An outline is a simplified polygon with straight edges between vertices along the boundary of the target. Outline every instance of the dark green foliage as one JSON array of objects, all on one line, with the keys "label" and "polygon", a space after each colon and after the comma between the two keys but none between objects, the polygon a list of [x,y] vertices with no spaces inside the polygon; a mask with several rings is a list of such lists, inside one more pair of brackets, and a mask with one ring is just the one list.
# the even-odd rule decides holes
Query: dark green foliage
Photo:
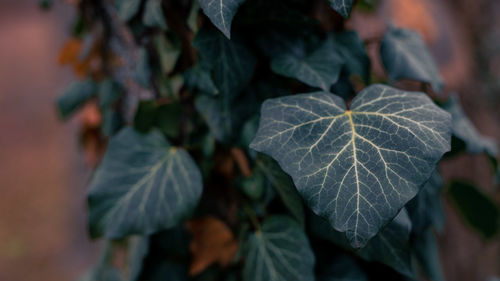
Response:
[{"label": "dark green foliage", "polygon": [[[440,107],[428,96],[430,89],[420,87],[428,93],[403,90],[382,84],[369,85],[372,80],[385,83],[387,78],[375,76],[371,71],[373,51],[368,57],[366,45],[356,32],[345,29],[344,19],[349,17],[355,3],[363,9],[374,9],[378,0],[318,0],[325,2],[298,0],[116,0],[112,5],[99,1],[81,1],[73,35],[97,45],[85,47],[87,55],[93,49],[102,64],[99,70],[90,69],[86,81],[73,83],[56,102],[60,115],[65,119],[86,103],[94,103],[102,117],[88,135],[96,135],[106,151],[92,178],[88,195],[90,237],[106,239],[107,245],[102,258],[82,280],[107,281],[179,280],[212,281],[253,281],[414,280],[424,276],[434,281],[443,280],[434,233],[443,229],[444,219],[441,197],[443,181],[436,166],[445,152],[450,159],[459,152],[487,155],[498,172],[496,143],[478,133],[461,108],[456,97],[439,101]],[[377,43],[380,58],[391,82],[407,79],[430,84],[436,93],[442,91],[443,83],[433,58],[418,33],[389,25],[386,34]],[[467,222],[486,237],[493,237],[498,232],[499,212],[492,200],[471,185],[454,182],[446,192]],[[128,257],[124,268],[116,267],[112,257],[118,248],[126,250]],[[199,222],[212,221],[225,230],[220,234],[210,224],[194,227]],[[317,11],[322,6],[334,8]]]},{"label": "dark green foliage", "polygon": [[430,83],[435,92],[439,93],[443,86],[442,78],[440,77],[438,68],[429,52],[419,34],[414,31],[395,27],[389,24],[389,28],[382,41],[380,49],[382,61],[386,69],[389,76],[392,80],[398,80],[403,78]]}]

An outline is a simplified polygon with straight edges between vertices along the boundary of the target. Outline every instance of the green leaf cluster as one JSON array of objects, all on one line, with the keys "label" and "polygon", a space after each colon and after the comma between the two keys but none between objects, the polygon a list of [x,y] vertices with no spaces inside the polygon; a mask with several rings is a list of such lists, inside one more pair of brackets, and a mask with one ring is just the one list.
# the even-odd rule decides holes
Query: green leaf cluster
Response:
[{"label": "green leaf cluster", "polygon": [[[321,17],[313,16],[311,2],[300,0],[120,0],[104,7],[92,1],[84,1],[79,9],[83,37],[100,36],[102,69],[79,82],[75,82],[57,99],[57,109],[65,120],[85,104],[95,104],[102,118],[97,135],[106,150],[92,177],[88,193],[89,231],[92,238],[106,240],[106,247],[100,260],[82,280],[243,280],[247,281],[354,280],[444,280],[440,267],[435,237],[444,227],[442,191],[452,200],[467,224],[487,238],[495,237],[499,231],[499,210],[489,196],[471,184],[455,181],[448,185],[441,177],[438,165],[444,154],[447,161],[459,153],[486,154],[495,172],[499,173],[496,144],[492,139],[482,136],[467,117],[455,96],[446,98],[438,68],[424,42],[416,32],[388,25],[375,54],[368,54],[365,41],[353,30],[346,30],[343,23],[357,7],[352,0],[320,0],[332,8],[322,12],[342,23],[327,31]],[[223,239],[231,242],[231,250],[212,245],[200,245],[200,234],[218,238],[218,233],[197,233],[187,226],[208,215],[228,228]],[[429,87],[419,87],[413,91],[396,88],[401,79],[408,79]],[[388,77],[376,77],[371,68],[373,59],[380,59]],[[123,247],[129,256],[125,266],[117,267],[112,258]],[[90,9],[104,13],[101,26],[83,16]],[[195,275],[190,268],[200,259],[204,261],[202,272]],[[203,258],[210,250],[218,258]],[[378,1],[361,1],[364,8]]]}]

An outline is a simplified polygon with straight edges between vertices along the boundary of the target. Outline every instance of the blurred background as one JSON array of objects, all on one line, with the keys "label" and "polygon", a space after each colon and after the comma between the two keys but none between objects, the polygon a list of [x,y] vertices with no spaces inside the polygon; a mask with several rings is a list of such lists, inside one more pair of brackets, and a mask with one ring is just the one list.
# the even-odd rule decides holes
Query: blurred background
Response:
[{"label": "blurred background", "polygon": [[[57,61],[62,46],[69,40],[75,1],[54,1],[53,7],[48,12],[41,9],[38,0],[0,0],[0,281],[63,280],[75,280],[95,261],[99,243],[90,241],[87,235],[85,197],[86,187],[91,174],[88,155],[81,149],[78,133],[86,110],[65,123],[59,119],[55,109],[55,98],[75,78],[70,69],[60,66]],[[457,92],[468,115],[482,134],[500,139],[500,0],[380,0],[375,12],[355,10],[347,24],[348,28],[357,30],[364,40],[382,34],[389,19],[397,25],[418,30],[429,46],[439,65],[446,84],[446,92]],[[439,237],[441,258],[447,280],[483,280],[500,275],[500,239],[484,241],[463,222],[450,207],[450,202],[445,202],[447,217],[444,233]],[[456,177],[473,181],[500,201],[499,191],[493,192],[492,172],[485,156],[462,155],[452,163],[445,162],[441,167],[445,178]],[[373,58],[378,51],[372,48],[370,52]]]}]

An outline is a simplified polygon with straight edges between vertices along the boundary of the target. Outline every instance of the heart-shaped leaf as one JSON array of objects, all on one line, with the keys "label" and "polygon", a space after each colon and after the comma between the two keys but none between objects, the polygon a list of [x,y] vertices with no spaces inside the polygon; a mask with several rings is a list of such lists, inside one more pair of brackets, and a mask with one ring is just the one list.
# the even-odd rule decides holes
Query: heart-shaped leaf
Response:
[{"label": "heart-shaped leaf", "polygon": [[103,235],[109,238],[120,238],[129,234],[150,234],[176,225],[194,209],[201,195],[202,187],[202,179],[199,169],[186,151],[182,149],[171,147],[162,135],[156,131],[143,135],[130,128],[125,128],[112,138],[105,155],[92,180],[88,196],[90,214],[89,219],[91,237],[97,237]]},{"label": "heart-shaped leaf", "polygon": [[384,85],[373,85],[363,90],[352,101],[351,108],[347,110],[344,101],[338,96],[322,92],[289,96],[266,100],[262,106],[259,131],[249,147],[269,155],[279,162],[284,171],[291,175],[300,194],[316,214],[328,219],[335,229],[346,234],[348,239],[353,247],[361,247],[395,216],[408,201],[415,196],[424,182],[428,180],[437,162],[450,147],[451,121],[450,115],[438,107],[423,93],[401,91]]},{"label": "heart-shaped leaf", "polygon": [[216,27],[228,38],[230,38],[231,29],[231,25],[233,18],[237,11],[240,4],[244,2],[244,0],[199,0],[199,3],[203,11],[209,18]]},{"label": "heart-shaped leaf", "polygon": [[243,271],[243,281],[250,281],[265,280],[274,281],[310,281],[314,280],[314,270],[315,258],[310,246],[306,235],[299,224],[289,217],[283,216],[274,216],[264,221],[261,229],[250,235],[248,243],[248,250]]},{"label": "heart-shaped leaf", "polygon": [[430,83],[435,92],[439,93],[443,86],[443,82],[436,64],[425,44],[418,33],[407,29],[397,28],[390,26],[382,41],[380,49],[382,61],[386,69],[389,76],[392,80],[397,80],[405,78]]},{"label": "heart-shaped leaf", "polygon": [[342,66],[344,62],[342,58],[336,50],[332,38],[328,38],[320,47],[310,54],[306,55],[302,52],[295,49],[278,56],[272,60],[271,67],[273,71],[284,76],[291,77],[311,86],[320,88],[325,91],[329,91],[331,86],[338,80]]}]

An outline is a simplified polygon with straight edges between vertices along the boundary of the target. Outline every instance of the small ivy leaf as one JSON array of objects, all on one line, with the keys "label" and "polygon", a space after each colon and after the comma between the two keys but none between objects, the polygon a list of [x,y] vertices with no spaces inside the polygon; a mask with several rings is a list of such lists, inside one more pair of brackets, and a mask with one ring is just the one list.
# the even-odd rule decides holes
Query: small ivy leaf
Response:
[{"label": "small ivy leaf", "polygon": [[66,119],[72,114],[79,108],[85,104],[94,95],[97,90],[97,86],[91,79],[86,81],[80,82],[81,81],[74,82],[58,97],[57,102],[57,107],[61,118]]},{"label": "small ivy leaf", "polygon": [[182,149],[171,147],[162,135],[156,131],[143,135],[130,128],[125,128],[111,139],[102,162],[93,177],[88,195],[89,211],[89,227],[91,236],[95,238],[103,235],[110,239],[120,238],[130,234],[138,234],[147,235],[174,226],[189,215],[196,205],[201,195],[202,187],[202,181],[199,169],[186,151]]},{"label": "small ivy leaf", "polygon": [[231,102],[248,83],[252,77],[256,62],[255,58],[251,52],[244,46],[236,42],[228,40],[216,32],[210,30],[202,29],[197,34],[193,42],[193,46],[200,52],[201,59],[212,72],[213,80],[223,99],[223,103],[229,106]]},{"label": "small ivy leaf", "polygon": [[420,191],[406,206],[412,222],[414,232],[418,234],[425,232],[431,226],[439,231],[443,229],[444,225],[444,212],[441,200],[441,191],[443,186],[443,182],[439,173],[436,169]]},{"label": "small ivy leaf", "polygon": [[367,281],[369,280],[366,274],[360,266],[351,257],[346,255],[341,255],[343,256],[338,256],[332,259],[319,274],[318,281]]},{"label": "small ivy leaf", "polygon": [[344,62],[340,55],[336,52],[334,44],[331,38],[328,38],[321,46],[309,55],[305,56],[303,53],[295,51],[286,53],[273,58],[271,62],[271,67],[274,72],[278,74],[296,79],[311,86],[320,88],[325,91],[329,91],[331,86],[338,80]]},{"label": "small ivy leaf", "polygon": [[266,100],[262,105],[259,131],[249,147],[269,155],[277,161],[286,173],[292,176],[295,185],[308,206],[317,214],[328,219],[335,229],[346,234],[352,246],[356,248],[362,247],[386,224],[391,220],[406,203],[416,195],[420,188],[429,178],[441,156],[450,149],[451,119],[449,114],[438,107],[423,93],[401,91],[385,85],[373,85],[364,89],[353,99],[350,110],[346,110],[344,100],[332,94],[321,92],[289,96]]},{"label": "small ivy leaf", "polygon": [[[398,272],[410,278],[414,278],[411,268],[410,246],[409,241],[411,229],[411,221],[404,207],[393,220],[386,226],[362,248],[355,251],[357,255],[368,261],[374,261],[382,263],[392,268]],[[351,246],[343,234],[337,231],[325,220],[317,216],[312,215],[310,224],[313,232],[320,237],[336,244],[348,250],[352,250]]]},{"label": "small ivy leaf", "polygon": [[294,217],[302,226],[305,225],[305,214],[303,206],[302,201],[298,192],[294,185],[292,180],[286,173],[282,171],[278,164],[271,158],[264,155],[260,155],[259,159],[257,160],[257,164],[260,168],[268,180],[277,192],[285,205]]},{"label": "small ivy leaf", "polygon": [[405,78],[430,83],[434,91],[441,92],[443,86],[443,82],[436,64],[425,44],[418,33],[407,29],[397,28],[391,25],[382,40],[380,49],[382,61],[390,78],[394,81]]},{"label": "small ivy leaf", "polygon": [[145,5],[145,11],[143,15],[143,20],[142,18],[144,25],[145,25],[149,27],[159,27],[165,30],[167,29],[167,25],[162,9],[162,0],[147,0],[146,4]]},{"label": "small ivy leaf", "polygon": [[169,75],[173,70],[176,64],[181,52],[180,47],[178,40],[171,40],[167,39],[164,35],[157,35],[154,40],[154,45],[160,60],[159,60],[163,75]]},{"label": "small ivy leaf", "polygon": [[248,248],[243,273],[243,281],[265,280],[274,281],[310,281],[314,280],[314,271],[315,257],[312,251],[307,237],[299,224],[289,217],[283,216],[273,216],[264,221],[262,228],[249,236],[248,241]]},{"label": "small ivy leaf", "polygon": [[200,5],[198,1],[199,0],[194,0],[193,2],[192,0],[192,4],[187,20],[187,24],[191,31],[196,34],[198,30],[198,13],[200,9]]},{"label": "small ivy leaf", "polygon": [[464,112],[459,102],[458,96],[453,95],[443,107],[447,111],[452,115],[452,129],[453,135],[465,143],[466,149],[468,153],[475,154],[486,153],[490,157],[495,158],[498,153],[497,146],[494,139],[481,135],[473,124],[468,118]]},{"label": "small ivy leaf", "polygon": [[211,21],[228,39],[231,37],[231,25],[233,18],[237,11],[239,6],[245,1],[243,0],[199,0],[199,3],[203,11],[208,17]]},{"label": "small ivy leaf", "polygon": [[466,222],[474,229],[486,238],[488,239],[494,237],[500,231],[500,209],[491,198],[478,189],[476,186],[465,182],[453,181],[450,185],[447,191],[449,197],[454,204],[455,208]]},{"label": "small ivy leaf", "polygon": [[371,64],[364,45],[356,32],[352,31],[344,31],[344,32],[333,34],[333,41],[336,49],[343,59],[345,63],[347,69],[350,74],[358,75],[362,78],[364,82],[368,84],[370,80],[370,70]]},{"label": "small ivy leaf", "polygon": [[442,272],[440,262],[438,248],[434,235],[430,229],[428,229],[421,234],[414,237],[413,242],[413,247],[415,255],[421,266],[425,274],[430,280],[435,281],[443,281],[445,280]]},{"label": "small ivy leaf", "polygon": [[342,17],[347,18],[351,15],[350,14],[353,4],[354,0],[328,0],[329,3],[332,8],[339,13]]},{"label": "small ivy leaf", "polygon": [[128,21],[131,19],[136,15],[139,10],[141,2],[141,0],[117,0],[115,3],[119,18],[124,21]]},{"label": "small ivy leaf", "polygon": [[183,75],[185,80],[185,83],[189,90],[197,89],[202,92],[213,95],[218,95],[218,90],[215,85],[213,81],[209,70],[199,64],[198,64],[186,70]]}]

